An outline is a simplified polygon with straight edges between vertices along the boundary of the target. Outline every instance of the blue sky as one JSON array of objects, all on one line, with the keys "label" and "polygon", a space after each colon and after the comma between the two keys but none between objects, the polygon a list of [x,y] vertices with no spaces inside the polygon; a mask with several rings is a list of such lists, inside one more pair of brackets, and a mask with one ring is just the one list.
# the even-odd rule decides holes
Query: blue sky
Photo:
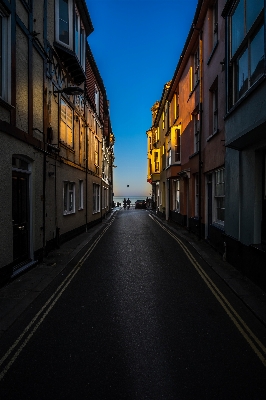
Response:
[{"label": "blue sky", "polygon": [[112,127],[116,140],[114,149],[115,155],[114,184],[114,196],[148,196],[151,192],[151,186],[147,181],[147,144],[146,131],[151,127],[151,108],[156,101],[160,100],[164,84],[172,78],[191,25],[198,0],[86,0],[94,28],[94,32],[88,38],[95,60],[105,85],[110,106],[110,114]]}]

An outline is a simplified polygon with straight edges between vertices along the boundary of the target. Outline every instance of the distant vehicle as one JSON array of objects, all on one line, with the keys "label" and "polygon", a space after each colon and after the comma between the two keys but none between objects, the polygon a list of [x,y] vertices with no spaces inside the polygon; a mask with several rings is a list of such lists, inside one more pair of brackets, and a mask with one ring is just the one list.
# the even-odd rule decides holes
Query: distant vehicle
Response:
[{"label": "distant vehicle", "polygon": [[146,201],[144,200],[137,200],[135,203],[135,209],[139,208],[144,209],[146,209]]}]

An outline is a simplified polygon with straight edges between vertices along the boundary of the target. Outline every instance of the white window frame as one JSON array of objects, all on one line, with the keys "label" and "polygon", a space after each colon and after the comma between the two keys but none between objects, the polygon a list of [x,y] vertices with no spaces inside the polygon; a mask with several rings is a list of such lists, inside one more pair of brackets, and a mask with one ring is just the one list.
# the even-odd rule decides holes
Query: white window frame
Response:
[{"label": "white window frame", "polygon": [[83,180],[79,180],[79,210],[83,210],[84,208],[84,198],[83,200],[84,194],[84,184]]},{"label": "white window frame", "polygon": [[181,130],[180,128],[176,128],[175,131],[175,162],[181,163]]},{"label": "white window frame", "polygon": [[65,47],[69,49],[73,50],[73,37],[74,39],[73,30],[73,0],[68,0],[68,6],[69,26],[69,44],[66,43],[60,40],[59,35],[59,25],[60,27],[59,18],[59,6],[60,0],[56,0],[55,3],[55,25],[56,41],[61,44]]},{"label": "white window frame", "polygon": [[[86,42],[85,38],[86,38],[85,34],[85,30],[81,20],[80,15],[77,9],[77,7],[75,7],[75,17],[74,22],[75,20],[74,29],[74,41],[75,53],[77,56],[83,69],[84,69],[85,72],[85,52],[86,48],[85,44]],[[78,28],[77,33],[78,35],[78,42],[76,42],[76,21],[78,25]]]},{"label": "white window frame", "polygon": [[2,50],[2,54],[0,54],[1,70],[0,68],[1,74],[1,78],[2,88],[0,88],[0,98],[10,104],[11,104],[11,17],[5,13],[2,9],[0,4],[0,14],[2,23],[1,32],[2,42],[0,47]]},{"label": "white window frame", "polygon": [[196,154],[199,150],[200,131],[200,115],[199,110],[193,114],[194,130],[194,150]]},{"label": "white window frame", "polygon": [[194,63],[193,67],[194,71],[194,81],[193,83],[194,87],[196,86],[200,79],[200,56],[199,47],[198,47],[194,54]]},{"label": "white window frame", "polygon": [[[215,206],[214,215],[214,221],[215,223],[220,225],[224,225],[224,219],[222,219],[218,218],[218,217],[220,213],[217,209],[225,210],[224,205],[225,207],[225,168],[221,168],[215,171],[214,172],[214,202]],[[221,207],[221,203],[223,203],[223,207]],[[225,213],[225,211],[222,212]]]},{"label": "white window frame", "polygon": [[175,182],[174,180],[174,203],[175,211],[180,213],[180,180],[176,180]]},{"label": "white window frame", "polygon": [[100,93],[98,88],[96,84],[95,87],[95,102],[96,112],[99,117],[100,107]]},{"label": "white window frame", "polygon": [[168,143],[167,156],[167,167],[170,167],[172,162],[172,155],[171,140],[171,135],[169,135]]},{"label": "white window frame", "polygon": [[101,207],[100,200],[100,185],[95,183],[93,183],[93,213],[97,213],[100,212],[100,205]]},{"label": "white window frame", "polygon": [[64,181],[63,184],[63,215],[75,214],[75,183],[70,181]]}]

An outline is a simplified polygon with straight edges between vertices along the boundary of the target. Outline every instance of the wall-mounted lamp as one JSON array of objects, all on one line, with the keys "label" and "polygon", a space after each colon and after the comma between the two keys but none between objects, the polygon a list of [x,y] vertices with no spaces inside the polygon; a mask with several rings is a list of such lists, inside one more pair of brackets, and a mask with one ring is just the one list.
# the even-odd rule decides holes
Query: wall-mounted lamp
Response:
[{"label": "wall-mounted lamp", "polygon": [[58,90],[54,90],[53,93],[63,93],[69,95],[80,95],[84,93],[84,89],[81,88],[77,86],[71,86]]}]

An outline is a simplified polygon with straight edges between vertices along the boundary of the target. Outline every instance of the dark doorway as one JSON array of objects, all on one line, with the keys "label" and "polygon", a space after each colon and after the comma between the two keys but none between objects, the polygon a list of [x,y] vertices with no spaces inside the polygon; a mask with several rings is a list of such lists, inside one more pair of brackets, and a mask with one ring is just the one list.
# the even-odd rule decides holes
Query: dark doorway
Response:
[{"label": "dark doorway", "polygon": [[30,254],[29,247],[29,175],[26,173],[16,171],[12,171],[12,211],[13,233],[13,260],[14,264],[18,264],[29,259]]},{"label": "dark doorway", "polygon": [[263,159],[264,159],[263,164],[263,189],[262,208],[262,212],[261,231],[261,237],[262,245],[266,247],[266,154],[265,152]]}]

